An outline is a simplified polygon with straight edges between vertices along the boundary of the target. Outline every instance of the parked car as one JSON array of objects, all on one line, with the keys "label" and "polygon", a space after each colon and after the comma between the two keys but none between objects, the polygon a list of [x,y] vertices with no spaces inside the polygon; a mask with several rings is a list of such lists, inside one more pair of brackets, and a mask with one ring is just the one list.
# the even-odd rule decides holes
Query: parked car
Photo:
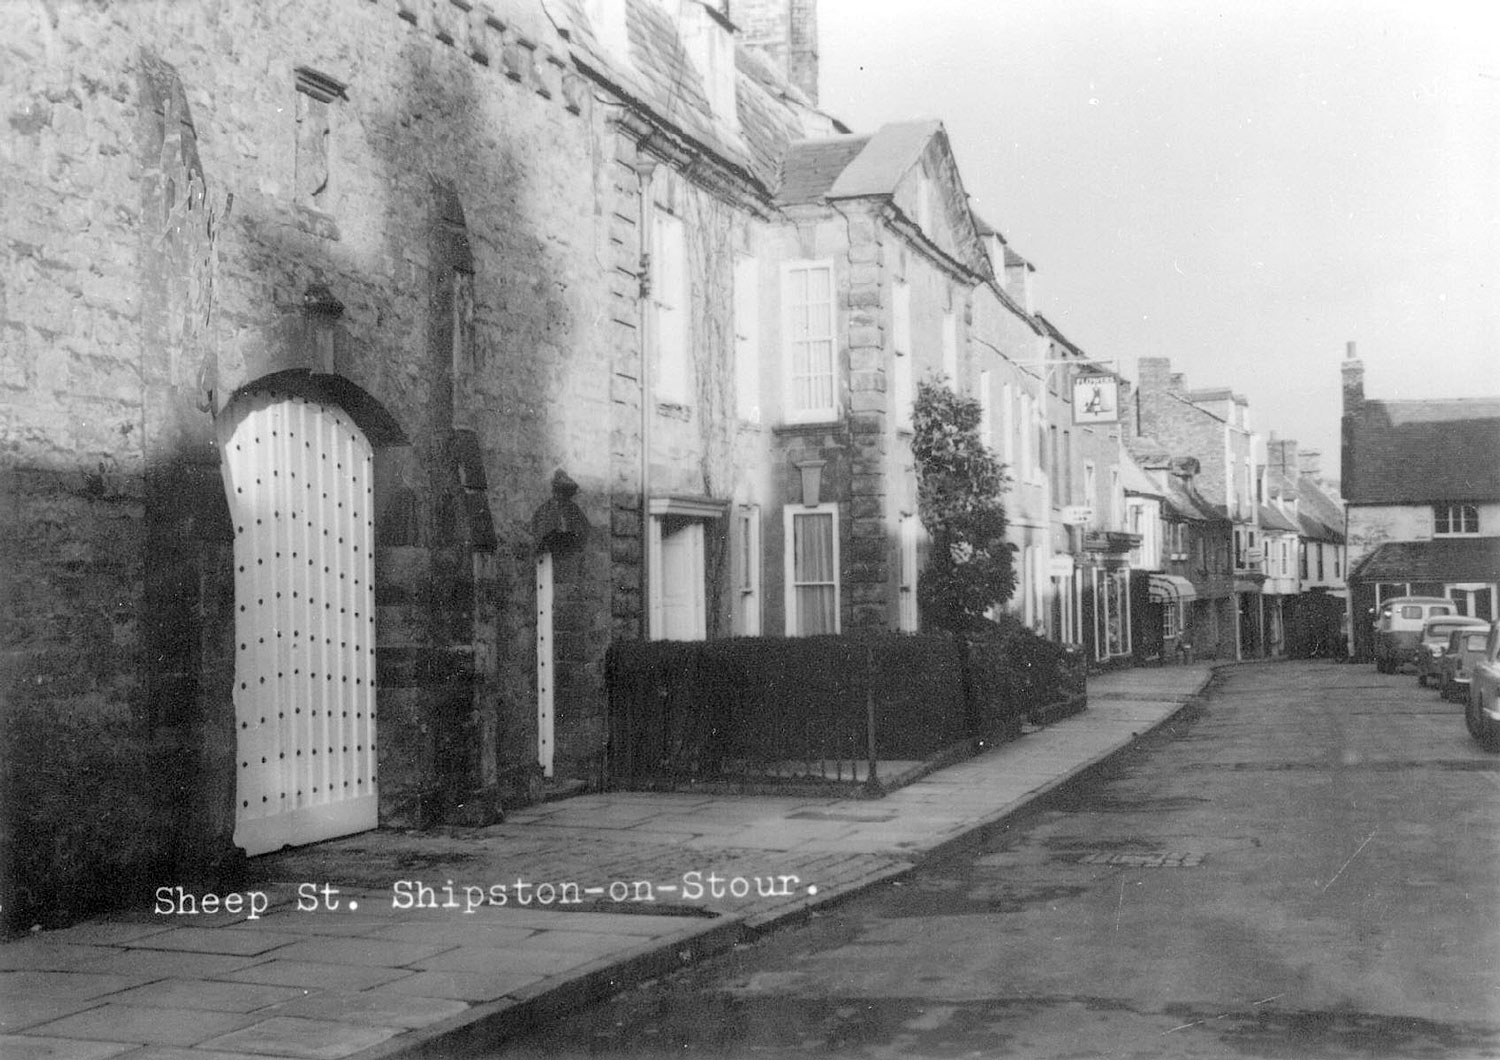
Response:
[{"label": "parked car", "polygon": [[1381,673],[1395,673],[1405,665],[1415,663],[1423,626],[1426,620],[1433,617],[1456,614],[1456,607],[1452,601],[1442,597],[1409,596],[1389,599],[1382,603],[1375,626],[1375,659],[1377,671]]},{"label": "parked car", "polygon": [[1467,699],[1470,675],[1474,662],[1483,655],[1483,650],[1487,640],[1487,630],[1459,629],[1450,634],[1449,643],[1441,659],[1440,687],[1443,698],[1461,703]]},{"label": "parked car", "polygon": [[1470,734],[1487,750],[1500,752],[1500,621],[1491,625],[1481,655],[1472,665],[1465,718]]},{"label": "parked car", "polygon": [[1415,661],[1419,685],[1425,687],[1430,684],[1437,685],[1441,680],[1441,665],[1451,635],[1457,631],[1469,629],[1487,632],[1490,623],[1486,620],[1458,615],[1442,615],[1425,620],[1422,627],[1421,638]]}]

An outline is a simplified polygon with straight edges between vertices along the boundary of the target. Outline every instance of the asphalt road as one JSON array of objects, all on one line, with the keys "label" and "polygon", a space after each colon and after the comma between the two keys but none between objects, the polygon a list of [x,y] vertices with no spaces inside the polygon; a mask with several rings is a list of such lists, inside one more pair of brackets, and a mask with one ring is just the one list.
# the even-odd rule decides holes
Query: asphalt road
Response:
[{"label": "asphalt road", "polygon": [[495,1056],[1152,1057],[1500,1057],[1500,757],[1484,754],[1467,736],[1460,710],[1405,676],[1377,676],[1372,667],[1315,662],[1243,666],[1223,672],[1208,699],[1102,770],[967,851],[734,953],[571,1017],[546,1033],[506,1044]]}]

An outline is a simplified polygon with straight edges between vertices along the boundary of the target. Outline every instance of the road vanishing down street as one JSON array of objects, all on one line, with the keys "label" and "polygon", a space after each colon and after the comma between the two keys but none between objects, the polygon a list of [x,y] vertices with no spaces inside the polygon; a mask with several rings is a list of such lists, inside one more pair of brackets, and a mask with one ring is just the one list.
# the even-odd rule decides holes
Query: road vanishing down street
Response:
[{"label": "road vanishing down street", "polygon": [[747,947],[562,1020],[549,1031],[496,1046],[494,1057],[836,1056],[845,1057],[1500,1057],[1500,879],[1495,814],[1500,802],[1500,758],[1483,753],[1465,732],[1461,710],[1404,675],[1378,676],[1370,666],[1302,662],[1239,666],[1222,671],[1206,700],[1101,770],[974,847]]}]

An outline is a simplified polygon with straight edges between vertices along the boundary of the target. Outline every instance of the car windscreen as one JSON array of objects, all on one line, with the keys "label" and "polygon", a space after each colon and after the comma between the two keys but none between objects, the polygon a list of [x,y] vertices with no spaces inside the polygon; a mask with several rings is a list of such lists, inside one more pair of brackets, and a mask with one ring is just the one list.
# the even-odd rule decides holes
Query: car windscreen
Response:
[{"label": "car windscreen", "polygon": [[1481,632],[1469,634],[1463,638],[1463,650],[1475,652],[1483,651],[1487,637],[1487,632]]}]

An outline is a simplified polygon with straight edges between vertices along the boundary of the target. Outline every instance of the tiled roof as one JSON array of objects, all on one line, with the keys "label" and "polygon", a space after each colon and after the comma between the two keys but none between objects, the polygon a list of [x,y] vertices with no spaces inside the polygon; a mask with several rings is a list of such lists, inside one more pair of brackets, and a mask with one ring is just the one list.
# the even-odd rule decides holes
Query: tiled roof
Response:
[{"label": "tiled roof", "polygon": [[1193,490],[1185,489],[1180,480],[1174,477],[1168,484],[1168,491],[1164,506],[1168,513],[1182,519],[1206,522],[1227,522],[1225,515],[1206,502]]},{"label": "tiled roof", "polygon": [[870,138],[864,148],[844,169],[828,192],[829,198],[847,198],[892,194],[906,173],[915,165],[931,139],[942,130],[941,124],[936,121],[886,123]]},{"label": "tiled roof", "polygon": [[1346,418],[1347,461],[1341,486],[1347,502],[1357,504],[1394,504],[1457,501],[1500,500],[1500,397],[1441,400],[1365,401],[1360,410]]},{"label": "tiled roof", "polygon": [[842,172],[869,142],[870,136],[845,136],[830,139],[808,140],[791,144],[784,155],[775,199],[783,205],[795,205],[822,201]]},{"label": "tiled roof", "polygon": [[1299,512],[1303,536],[1316,540],[1340,543],[1344,542],[1344,510],[1341,502],[1334,498],[1310,477],[1302,476],[1299,480]]},{"label": "tiled roof", "polygon": [[672,16],[655,0],[626,0],[629,63],[609,51],[601,42],[578,0],[556,0],[555,15],[566,25],[575,60],[623,94],[639,102],[657,120],[675,128],[733,166],[749,173],[767,195],[774,188],[788,143],[812,131],[834,128],[838,124],[811,104],[804,95],[752,49],[735,47],[738,136],[712,120],[703,79],[684,46]]},{"label": "tiled roof", "polygon": [[1165,498],[1167,492],[1153,480],[1127,453],[1121,463],[1121,485],[1125,492],[1145,496]]},{"label": "tiled roof", "polygon": [[1259,524],[1263,530],[1269,530],[1294,533],[1299,531],[1299,526],[1274,507],[1262,504],[1259,508]]},{"label": "tiled roof", "polygon": [[1381,546],[1368,556],[1350,574],[1350,581],[1439,582],[1500,582],[1500,537],[1438,539],[1421,542],[1392,542]]}]

